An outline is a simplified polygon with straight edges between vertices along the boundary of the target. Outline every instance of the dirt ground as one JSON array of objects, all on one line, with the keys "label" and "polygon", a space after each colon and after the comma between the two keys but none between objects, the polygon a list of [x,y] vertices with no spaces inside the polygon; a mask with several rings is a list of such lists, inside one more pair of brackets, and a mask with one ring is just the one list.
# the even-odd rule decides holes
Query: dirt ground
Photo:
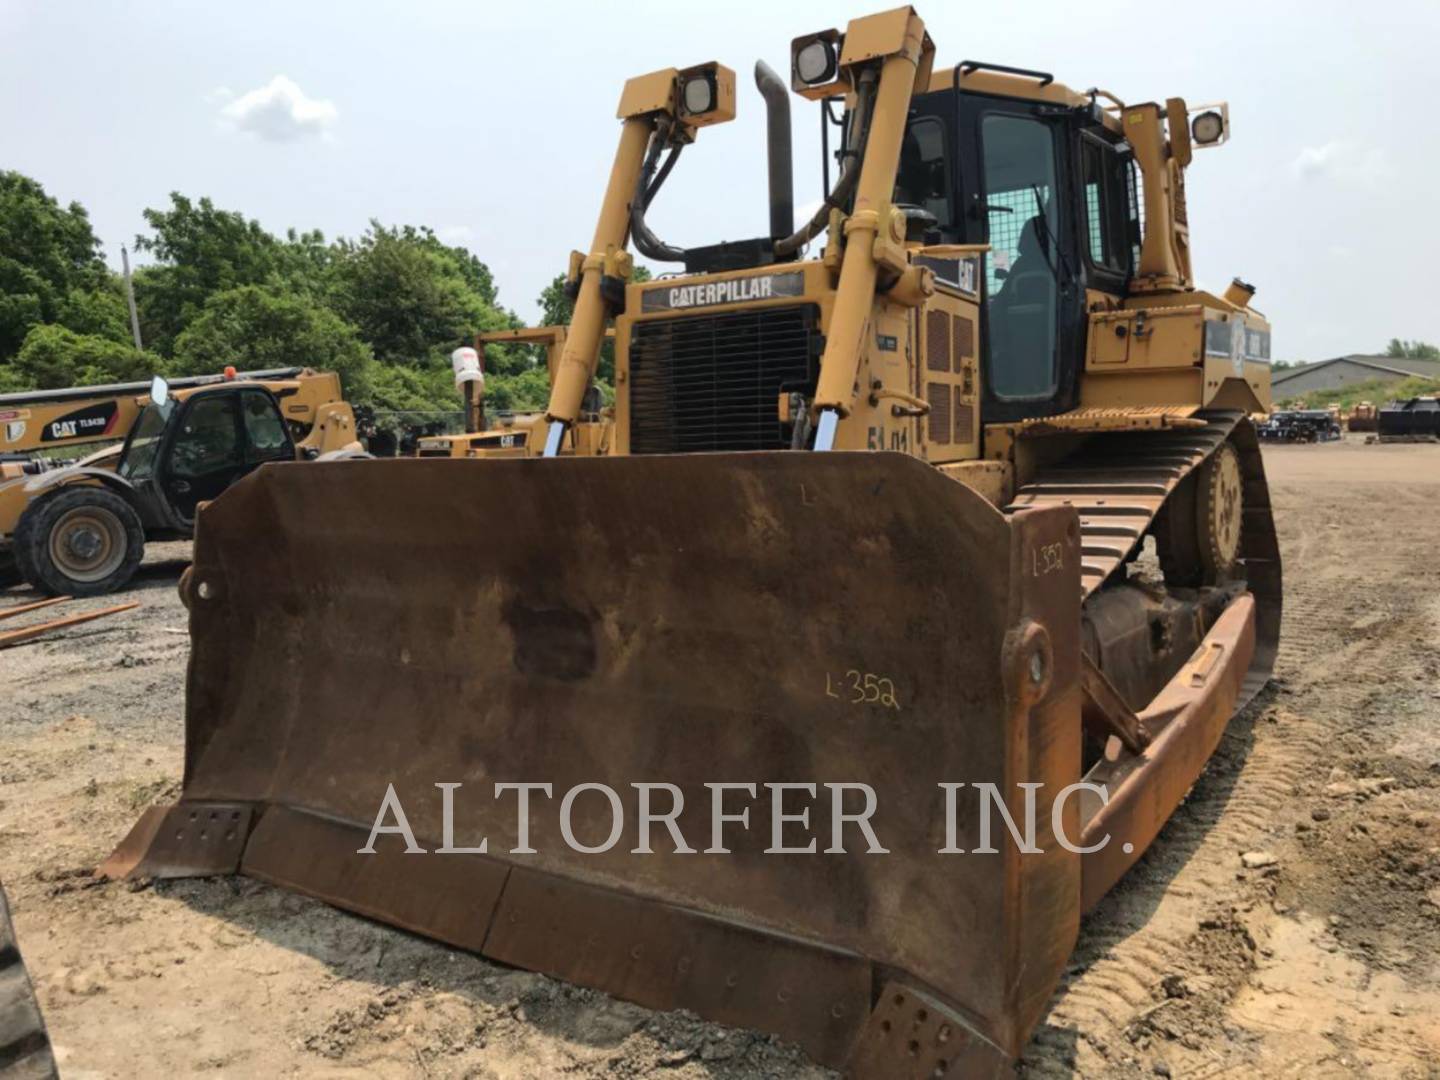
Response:
[{"label": "dirt ground", "polygon": [[[1351,443],[1266,449],[1286,569],[1286,612],[1276,681],[1234,722],[1208,771],[1140,864],[1084,925],[1074,959],[1020,1070],[1034,1076],[1440,1077],[1440,471],[1440,446],[1367,446]],[[0,872],[66,1077],[144,1075],[572,1077],[818,1077],[826,1074],[787,1046],[677,1014],[661,1015],[529,973],[507,970],[248,880],[189,881],[140,886],[96,882],[89,874],[145,806],[179,790],[186,619],[174,592],[186,546],[156,548],[130,596],[143,608],[0,654]],[[20,589],[0,596],[0,605],[27,597]]]}]

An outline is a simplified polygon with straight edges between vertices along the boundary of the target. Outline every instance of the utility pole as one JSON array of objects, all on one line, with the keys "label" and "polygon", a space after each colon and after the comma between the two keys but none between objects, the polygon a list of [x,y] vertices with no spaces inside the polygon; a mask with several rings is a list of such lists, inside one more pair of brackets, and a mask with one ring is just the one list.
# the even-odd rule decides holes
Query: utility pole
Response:
[{"label": "utility pole", "polygon": [[121,251],[122,257],[123,275],[134,343],[137,350],[143,350],[142,340],[140,330],[127,249],[123,245]]}]

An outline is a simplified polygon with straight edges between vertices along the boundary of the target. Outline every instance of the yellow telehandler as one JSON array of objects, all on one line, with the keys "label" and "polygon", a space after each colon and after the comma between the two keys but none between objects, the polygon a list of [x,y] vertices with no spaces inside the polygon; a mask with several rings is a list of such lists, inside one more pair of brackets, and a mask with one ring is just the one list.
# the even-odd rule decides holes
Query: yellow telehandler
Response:
[{"label": "yellow telehandler", "polygon": [[[353,411],[343,398],[337,374],[296,368],[165,380],[0,395],[5,461],[0,461],[0,588],[22,581],[54,595],[91,596],[121,589],[139,566],[146,540],[186,539],[191,535],[197,506],[265,462],[303,460],[360,452]],[[38,453],[100,443],[111,444],[65,467],[51,469]]]},{"label": "yellow telehandler", "polygon": [[[1142,854],[1203,769],[1231,717],[1268,678],[1279,634],[1281,569],[1252,415],[1268,411],[1270,329],[1241,281],[1216,294],[1193,284],[1184,183],[1194,152],[1229,138],[1228,110],[1071,91],[1046,73],[967,60],[941,67],[919,14],[905,6],[793,41],[789,88],[823,109],[840,166],[819,213],[793,226],[786,84],[762,63],[755,73],[770,116],[770,229],[758,239],[684,248],[658,238],[646,218],[682,150],[735,111],[735,75],[716,62],[632,78],[620,96],[620,141],[590,248],[570,258],[575,311],[554,367],[549,405],[512,458],[262,468],[201,512],[187,597],[193,635],[182,799],[146,812],[104,868],[110,874],[249,874],[458,946],[663,1009],[682,1008],[798,1041],[817,1061],[868,1078],[1001,1075],[1043,1014],[1075,942],[1079,920]],[[615,415],[588,417],[584,405],[607,324],[615,327]],[[676,274],[634,283],[629,242]]]}]

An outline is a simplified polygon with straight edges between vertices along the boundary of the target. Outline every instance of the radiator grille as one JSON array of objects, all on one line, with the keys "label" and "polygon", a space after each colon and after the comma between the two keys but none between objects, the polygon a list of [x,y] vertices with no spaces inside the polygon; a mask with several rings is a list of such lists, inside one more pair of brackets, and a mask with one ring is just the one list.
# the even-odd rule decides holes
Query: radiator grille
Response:
[{"label": "radiator grille", "polygon": [[928,431],[930,441],[940,444],[949,444],[951,440],[951,384],[944,382],[928,382],[926,395],[930,408],[928,416]]},{"label": "radiator grille", "polygon": [[629,361],[630,452],[634,454],[788,449],[789,437],[779,423],[778,402],[782,391],[813,394],[822,340],[818,327],[818,308],[808,305],[639,322],[632,328]]}]

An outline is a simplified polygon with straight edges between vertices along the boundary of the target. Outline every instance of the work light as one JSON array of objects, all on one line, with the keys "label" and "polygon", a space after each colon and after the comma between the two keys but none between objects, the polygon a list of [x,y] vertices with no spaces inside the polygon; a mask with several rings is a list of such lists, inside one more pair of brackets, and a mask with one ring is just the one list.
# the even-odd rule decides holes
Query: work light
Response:
[{"label": "work light", "polygon": [[687,79],[682,83],[682,101],[685,114],[696,115],[707,113],[715,107],[715,87],[712,75],[701,74]]},{"label": "work light", "polygon": [[1197,115],[1193,120],[1191,126],[1192,137],[1197,144],[1208,145],[1219,142],[1224,134],[1224,122],[1220,111],[1210,110]]},{"label": "work light", "polygon": [[801,82],[807,85],[816,85],[830,81],[835,77],[837,65],[835,51],[832,43],[823,39],[817,39],[801,47],[795,54],[794,65],[795,74]]}]

